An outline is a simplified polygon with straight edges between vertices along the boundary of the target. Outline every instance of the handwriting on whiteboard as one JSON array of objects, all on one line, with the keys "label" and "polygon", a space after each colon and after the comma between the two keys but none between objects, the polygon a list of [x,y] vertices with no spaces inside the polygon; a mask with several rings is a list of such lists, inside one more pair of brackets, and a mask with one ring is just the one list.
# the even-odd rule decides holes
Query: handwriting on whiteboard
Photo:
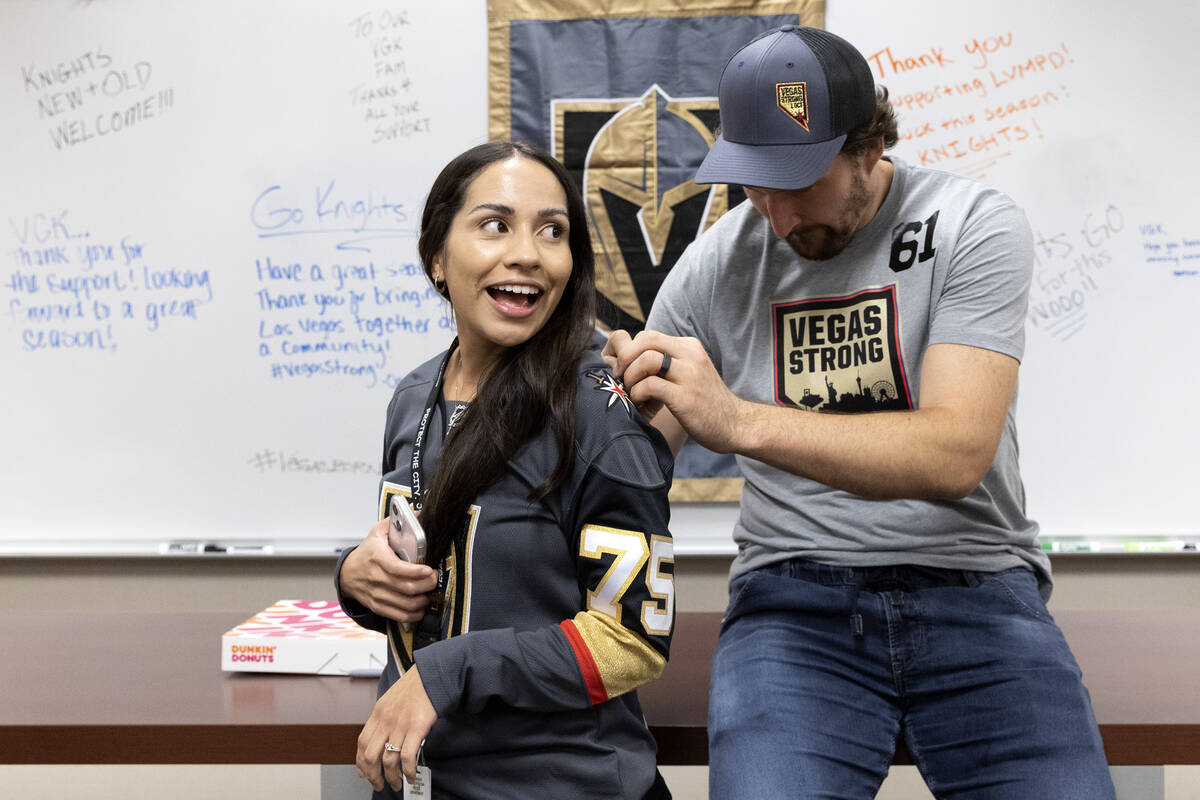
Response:
[{"label": "handwriting on whiteboard", "polygon": [[389,200],[387,194],[346,195],[338,188],[335,180],[330,180],[310,191],[306,188],[299,190],[273,185],[263,190],[254,200],[251,207],[251,223],[260,238],[305,236],[313,234],[338,234],[337,249],[371,252],[372,243],[379,239],[398,238],[415,238],[418,232],[415,226],[409,223],[409,214],[403,203]]},{"label": "handwriting on whiteboard", "polygon": [[1183,278],[1200,278],[1200,236],[1178,236],[1166,225],[1159,223],[1144,223],[1137,226],[1141,237],[1145,261],[1148,265],[1167,268],[1174,277]]},{"label": "handwriting on whiteboard", "polygon": [[261,448],[254,452],[247,462],[250,467],[260,473],[331,474],[354,474],[377,475],[379,471],[379,466],[360,459],[310,457],[281,449]]},{"label": "handwriting on whiteboard", "polygon": [[55,149],[61,150],[113,135],[139,126],[172,110],[175,101],[173,88],[154,81],[153,65],[147,61],[119,62],[99,47],[54,62],[25,64],[20,67],[23,90],[36,107],[39,120],[49,124],[48,132]]},{"label": "handwriting on whiteboard", "polygon": [[953,170],[979,179],[1000,160],[1011,156],[1026,143],[1038,142],[1047,135],[1038,115],[1049,108],[1067,103],[1071,95],[1067,82],[1075,61],[1065,41],[1049,48],[1022,40],[1012,32],[1001,32],[949,46],[937,45],[905,50],[887,46],[867,56],[877,79],[891,89],[891,101],[901,114],[901,138],[912,146],[918,164]]},{"label": "handwriting on whiteboard", "polygon": [[[413,365],[406,358],[418,341],[453,331],[454,323],[448,305],[429,283],[420,264],[390,254],[389,240],[415,238],[405,205],[380,192],[345,193],[333,179],[313,187],[272,185],[258,194],[250,207],[250,223],[262,243],[261,253],[253,260],[254,303],[257,314],[256,349],[271,380],[349,379],[368,388],[392,388]],[[305,245],[302,256],[289,243],[299,236]]]},{"label": "handwriting on whiteboard", "polygon": [[122,337],[132,332],[154,333],[199,320],[202,308],[213,301],[213,283],[208,269],[164,264],[146,242],[134,236],[95,236],[63,209],[8,220],[17,245],[10,253],[14,268],[0,287],[8,291],[7,311],[24,351],[86,350],[115,352]]},{"label": "handwriting on whiteboard", "polygon": [[1028,319],[1032,327],[1062,341],[1069,340],[1086,326],[1088,315],[1088,300],[1103,287],[1103,274],[1115,261],[1109,245],[1125,227],[1124,216],[1115,205],[1110,204],[1105,208],[1087,212],[1076,230],[1043,231],[1035,230],[1035,268],[1030,291]]},{"label": "handwriting on whiteboard", "polygon": [[369,131],[371,145],[411,138],[431,133],[431,120],[421,107],[420,99],[413,97],[414,86],[406,56],[407,49],[405,35],[410,25],[407,9],[386,9],[359,15],[350,22],[353,40],[363,46],[363,52],[369,54],[368,79],[352,87],[348,92],[351,106]]}]

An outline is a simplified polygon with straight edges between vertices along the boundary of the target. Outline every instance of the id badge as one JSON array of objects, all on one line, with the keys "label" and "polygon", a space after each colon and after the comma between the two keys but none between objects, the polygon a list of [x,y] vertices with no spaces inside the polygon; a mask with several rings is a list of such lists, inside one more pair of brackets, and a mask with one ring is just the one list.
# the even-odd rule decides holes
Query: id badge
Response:
[{"label": "id badge", "polygon": [[405,800],[432,800],[431,773],[429,767],[419,765],[416,769],[415,779],[411,784],[405,777],[403,795]]},{"label": "id badge", "polygon": [[414,780],[410,783],[405,777],[404,781],[403,794],[404,800],[432,800],[431,770],[424,763],[423,753],[424,739],[418,751],[417,765]]}]

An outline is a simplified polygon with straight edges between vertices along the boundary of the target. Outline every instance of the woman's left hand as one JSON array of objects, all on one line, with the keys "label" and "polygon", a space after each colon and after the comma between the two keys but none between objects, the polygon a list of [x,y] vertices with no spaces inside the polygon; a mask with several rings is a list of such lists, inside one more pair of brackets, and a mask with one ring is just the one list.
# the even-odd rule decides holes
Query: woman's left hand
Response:
[{"label": "woman's left hand", "polygon": [[[359,736],[356,761],[359,775],[369,781],[375,791],[384,789],[384,778],[394,791],[401,792],[404,777],[411,782],[415,777],[420,747],[437,718],[437,713],[427,695],[415,664],[378,699],[372,713]],[[400,752],[385,750],[385,742],[398,747]]]}]

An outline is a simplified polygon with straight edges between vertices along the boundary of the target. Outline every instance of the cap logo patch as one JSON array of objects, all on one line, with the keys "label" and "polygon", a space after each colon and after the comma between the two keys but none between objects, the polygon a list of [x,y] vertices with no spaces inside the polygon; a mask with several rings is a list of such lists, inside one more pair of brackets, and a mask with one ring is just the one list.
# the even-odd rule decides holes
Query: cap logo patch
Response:
[{"label": "cap logo patch", "polygon": [[777,107],[808,132],[809,129],[808,123],[809,119],[806,88],[806,82],[776,83]]}]

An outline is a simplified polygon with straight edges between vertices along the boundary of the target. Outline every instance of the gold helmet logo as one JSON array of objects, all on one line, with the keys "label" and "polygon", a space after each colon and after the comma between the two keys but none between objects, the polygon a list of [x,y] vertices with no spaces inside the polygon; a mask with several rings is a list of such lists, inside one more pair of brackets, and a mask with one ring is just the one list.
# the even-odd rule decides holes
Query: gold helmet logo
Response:
[{"label": "gold helmet logo", "polygon": [[[582,189],[592,229],[596,260],[596,281],[601,303],[601,318],[627,329],[640,330],[661,283],[685,247],[729,208],[727,187],[699,185],[690,180],[715,136],[709,128],[716,118],[717,104],[715,98],[673,99],[654,84],[638,99],[588,101],[560,100],[555,102],[555,155],[571,168],[574,163],[582,174]],[[582,152],[571,158],[571,147]],[[590,121],[591,131],[581,131]]]}]

